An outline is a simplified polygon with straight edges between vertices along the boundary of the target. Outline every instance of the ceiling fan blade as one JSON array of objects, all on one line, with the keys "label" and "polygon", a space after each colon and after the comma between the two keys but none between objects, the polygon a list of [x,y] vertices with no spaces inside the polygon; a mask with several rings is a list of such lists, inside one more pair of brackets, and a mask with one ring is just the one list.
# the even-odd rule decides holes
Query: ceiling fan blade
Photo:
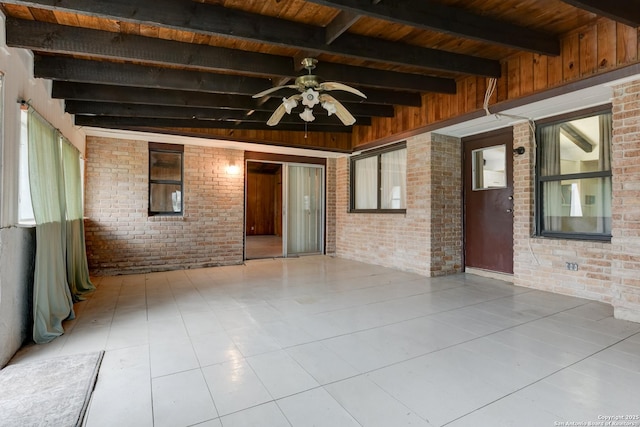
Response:
[{"label": "ceiling fan blade", "polygon": [[286,108],[284,103],[282,103],[274,112],[267,122],[266,124],[269,126],[274,126],[278,124],[283,117],[286,112]]},{"label": "ceiling fan blade", "polygon": [[364,98],[367,98],[365,94],[358,90],[350,86],[337,82],[324,82],[320,84],[320,88],[328,91],[335,90],[339,90],[349,92]]},{"label": "ceiling fan blade", "polygon": [[284,98],[282,103],[274,112],[267,122],[267,126],[274,126],[278,124],[284,115],[287,111],[287,105],[290,101],[295,100],[297,106],[297,101],[301,100],[301,94],[295,94],[288,98]]},{"label": "ceiling fan blade", "polygon": [[267,95],[282,89],[287,88],[296,89],[299,87],[296,85],[286,85],[282,86],[277,86],[267,89],[252,96],[254,98],[260,98]]},{"label": "ceiling fan blade", "polygon": [[334,105],[336,109],[335,115],[341,120],[344,125],[348,126],[352,125],[357,121],[354,117],[341,103],[331,96],[327,94],[320,94],[320,102],[328,102]]}]

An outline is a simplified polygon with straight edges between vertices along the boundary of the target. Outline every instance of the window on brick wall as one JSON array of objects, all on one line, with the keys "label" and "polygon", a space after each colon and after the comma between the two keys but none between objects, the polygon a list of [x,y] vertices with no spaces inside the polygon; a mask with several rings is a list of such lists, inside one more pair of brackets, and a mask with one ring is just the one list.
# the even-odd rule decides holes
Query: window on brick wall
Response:
[{"label": "window on brick wall", "polygon": [[149,215],[181,215],[183,211],[183,159],[184,147],[180,145],[153,143],[149,143]]},{"label": "window on brick wall", "polygon": [[28,226],[35,226],[35,219],[31,197],[29,175],[28,148],[28,138],[29,114],[26,107],[20,109],[20,139],[18,172],[19,176],[18,183],[18,224]]},{"label": "window on brick wall", "polygon": [[603,111],[583,112],[564,119],[547,122],[538,126],[537,135],[537,228],[539,236],[599,240],[611,240],[611,212],[612,190],[611,151],[612,119],[610,109]]},{"label": "window on brick wall", "polygon": [[406,212],[406,172],[407,156],[406,143],[400,143],[392,146],[353,157],[350,164],[350,175],[351,189],[350,212],[377,212],[400,213]]}]

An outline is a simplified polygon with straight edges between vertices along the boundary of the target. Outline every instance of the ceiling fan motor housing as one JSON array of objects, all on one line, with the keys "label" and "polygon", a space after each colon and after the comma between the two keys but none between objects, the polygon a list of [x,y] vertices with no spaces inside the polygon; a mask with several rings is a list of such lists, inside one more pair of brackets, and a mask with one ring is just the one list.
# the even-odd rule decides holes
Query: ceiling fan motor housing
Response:
[{"label": "ceiling fan motor housing", "polygon": [[308,88],[317,89],[320,84],[319,78],[314,75],[304,75],[296,78],[295,83],[300,89],[302,91]]}]

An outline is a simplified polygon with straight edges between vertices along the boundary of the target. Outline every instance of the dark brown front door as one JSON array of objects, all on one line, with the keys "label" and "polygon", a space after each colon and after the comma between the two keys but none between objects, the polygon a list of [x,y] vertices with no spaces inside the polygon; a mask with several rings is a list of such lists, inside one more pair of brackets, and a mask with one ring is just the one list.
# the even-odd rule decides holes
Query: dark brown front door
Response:
[{"label": "dark brown front door", "polygon": [[463,139],[464,151],[464,179],[465,183],[464,196],[465,236],[465,266],[504,273],[513,273],[513,137],[512,128],[466,138]]}]

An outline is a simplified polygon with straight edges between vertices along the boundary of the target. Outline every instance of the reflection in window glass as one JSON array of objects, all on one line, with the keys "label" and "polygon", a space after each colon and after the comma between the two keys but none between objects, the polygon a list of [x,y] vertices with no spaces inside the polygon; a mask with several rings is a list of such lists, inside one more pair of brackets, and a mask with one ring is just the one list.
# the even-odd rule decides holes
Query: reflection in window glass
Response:
[{"label": "reflection in window glass", "polygon": [[588,233],[594,233],[601,234],[610,233],[611,227],[610,203],[611,197],[611,176],[602,178],[591,178],[544,182],[542,190],[545,195],[545,208],[547,213],[544,217],[544,229],[553,232]]},{"label": "reflection in window glass", "polygon": [[355,209],[377,209],[377,156],[357,160],[354,162],[355,172],[355,185],[356,189],[355,194]]},{"label": "reflection in window glass", "polygon": [[352,158],[350,169],[352,190],[350,205],[351,211],[378,211],[404,213],[406,209],[407,151],[405,142],[384,149],[375,151]]},{"label": "reflection in window glass", "polygon": [[150,208],[152,212],[181,212],[181,186],[177,184],[168,184],[152,183],[150,187]]},{"label": "reflection in window glass", "polygon": [[165,144],[149,143],[149,215],[164,214],[180,214],[183,210],[183,146]]},{"label": "reflection in window glass", "polygon": [[539,201],[540,209],[538,221],[541,235],[559,235],[563,237],[606,238],[611,235],[611,201],[612,197],[611,170],[611,141],[612,125],[610,113],[604,113],[547,125],[539,128]]},{"label": "reflection in window glass", "polygon": [[180,181],[182,177],[182,153],[176,153],[152,151],[150,154],[150,178],[153,180],[159,180]]},{"label": "reflection in window glass", "polygon": [[506,149],[505,145],[501,145],[472,151],[472,166],[473,190],[481,190],[493,188],[506,188]]},{"label": "reflection in window glass", "polygon": [[381,209],[406,209],[406,149],[402,149],[381,154]]}]

